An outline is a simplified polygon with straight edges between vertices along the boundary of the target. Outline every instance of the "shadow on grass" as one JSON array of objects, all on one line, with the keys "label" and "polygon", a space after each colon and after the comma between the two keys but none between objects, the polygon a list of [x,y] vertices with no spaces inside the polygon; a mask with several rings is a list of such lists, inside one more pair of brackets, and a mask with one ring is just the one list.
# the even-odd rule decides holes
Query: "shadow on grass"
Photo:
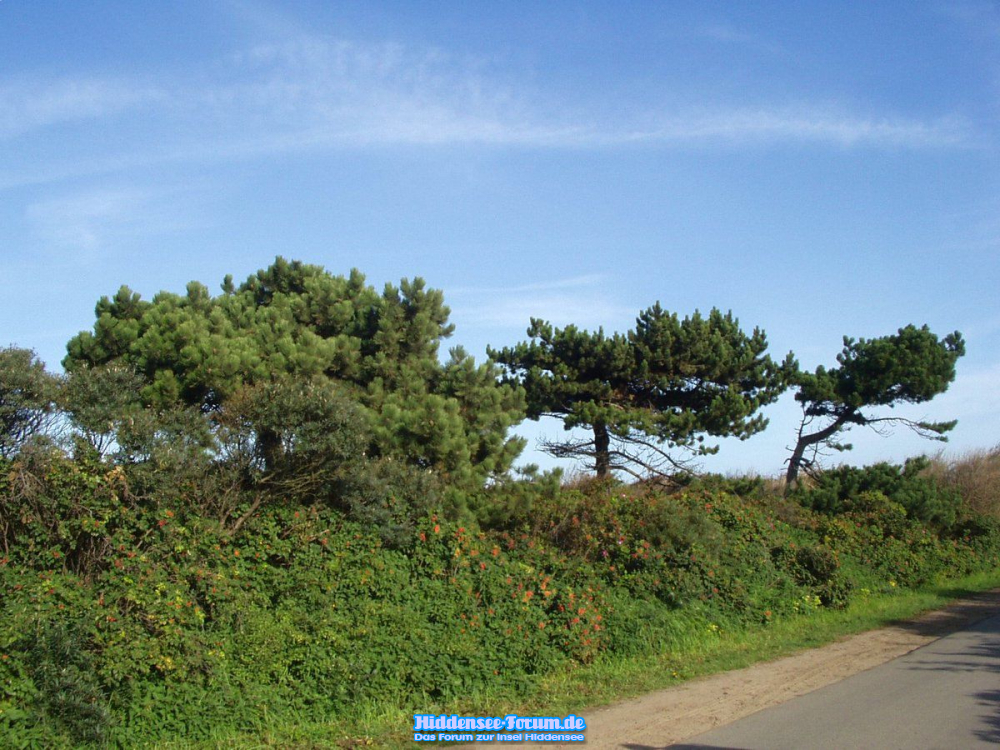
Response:
[{"label": "shadow on grass", "polygon": [[970,629],[978,623],[1000,614],[1000,591],[977,592],[964,588],[942,587],[931,589],[930,593],[948,599],[961,599],[964,600],[918,618],[888,622],[888,626],[896,627],[904,631],[927,637],[941,636],[963,629]]}]

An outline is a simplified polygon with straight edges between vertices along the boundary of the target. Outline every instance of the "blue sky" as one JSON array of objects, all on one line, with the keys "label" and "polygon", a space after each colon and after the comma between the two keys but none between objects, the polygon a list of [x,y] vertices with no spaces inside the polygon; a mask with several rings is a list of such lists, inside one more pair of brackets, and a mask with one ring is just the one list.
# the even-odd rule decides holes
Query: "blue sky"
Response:
[{"label": "blue sky", "polygon": [[[31,347],[56,370],[68,337],[92,325],[95,300],[125,284],[147,296],[197,279],[216,289],[227,272],[240,280],[280,255],[322,265],[336,274],[358,267],[374,285],[419,275],[446,293],[459,343],[475,354],[523,339],[530,316],[591,328],[627,330],[639,310],[655,302],[683,314],[718,306],[767,331],[775,356],[793,350],[805,367],[834,363],[843,335],[874,338],[910,323],[964,333],[969,347],[951,391],[905,416],[960,420],[948,449],[958,451],[1000,443],[1000,3],[437,2],[277,3],[225,0],[159,3],[2,1],[0,5],[0,240],[5,282],[0,304],[0,343]],[[709,469],[778,472],[797,425],[798,409],[789,397],[768,409],[770,429],[745,443],[725,443]],[[901,432],[889,439],[858,432],[852,462],[901,458],[937,447]],[[559,436],[559,424],[525,427],[525,435]]]}]

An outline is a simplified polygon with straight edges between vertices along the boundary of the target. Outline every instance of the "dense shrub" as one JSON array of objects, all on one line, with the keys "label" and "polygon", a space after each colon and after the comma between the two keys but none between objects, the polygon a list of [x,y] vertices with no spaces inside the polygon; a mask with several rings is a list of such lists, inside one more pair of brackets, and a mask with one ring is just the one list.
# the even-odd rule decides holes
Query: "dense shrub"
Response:
[{"label": "dense shrub", "polygon": [[748,499],[760,499],[778,494],[778,484],[772,480],[753,474],[730,476],[716,474],[686,476],[681,480],[684,487],[689,490],[698,490],[713,493],[725,493]]},{"label": "dense shrub", "polygon": [[910,517],[944,527],[956,522],[962,507],[962,499],[958,492],[924,473],[930,462],[925,458],[908,459],[903,467],[884,462],[861,468],[843,466],[818,474],[811,488],[795,490],[794,496],[805,506],[824,513],[833,514],[843,512],[851,501],[864,493],[879,492],[903,508]]},{"label": "dense shrub", "polygon": [[549,472],[539,472],[537,465],[531,465],[504,476],[479,491],[462,493],[451,506],[461,515],[465,514],[485,530],[504,531],[515,531],[533,527],[535,520],[535,506],[543,504],[550,506],[557,501],[565,489],[561,470],[557,469]]},{"label": "dense shrub", "polygon": [[814,592],[822,604],[833,607],[843,607],[848,603],[853,583],[842,575],[840,558],[837,552],[822,543],[798,547],[794,546],[774,549],[774,554],[777,563],[790,573],[795,583]]},{"label": "dense shrub", "polygon": [[329,477],[328,497],[271,495],[255,506],[261,484],[233,485],[231,500],[212,502],[183,482],[171,493],[169,476],[158,484],[143,464],[118,464],[83,445],[74,456],[37,446],[0,465],[0,731],[10,746],[130,746],[181,738],[191,741],[232,733],[260,734],[272,726],[347,719],[374,706],[429,707],[488,690],[527,695],[545,674],[612,655],[635,656],[676,648],[722,632],[849,602],[856,592],[917,584],[942,571],[963,572],[992,567],[1000,550],[1000,521],[968,513],[944,532],[910,515],[902,504],[875,490],[844,498],[835,514],[789,508],[768,493],[742,497],[695,486],[676,492],[605,482],[561,489],[550,475],[503,480],[477,493],[459,494],[431,475],[386,460],[350,461]]},{"label": "dense shrub", "polygon": [[[443,362],[438,347],[452,332],[442,295],[417,280],[375,291],[358,272],[335,278],[320,268],[279,260],[238,287],[227,277],[219,297],[193,281],[183,295],[163,293],[146,302],[126,288],[98,303],[94,328],[69,342],[66,375],[50,375],[30,350],[0,349],[0,743],[5,747],[130,747],[262,737],[275,727],[327,727],[390,712],[447,708],[476,697],[525,698],[552,674],[607,658],[636,657],[698,645],[727,631],[847,605],[856,595],[919,584],[939,574],[994,569],[1000,552],[996,451],[967,462],[835,468],[786,499],[771,479],[681,474],[626,486],[607,476],[565,482],[559,473],[510,469],[524,442],[507,432],[527,408],[521,384],[500,382],[495,363],[477,364],[459,347]],[[621,414],[594,422],[596,434],[623,436]],[[709,412],[727,400],[712,396]]]}]

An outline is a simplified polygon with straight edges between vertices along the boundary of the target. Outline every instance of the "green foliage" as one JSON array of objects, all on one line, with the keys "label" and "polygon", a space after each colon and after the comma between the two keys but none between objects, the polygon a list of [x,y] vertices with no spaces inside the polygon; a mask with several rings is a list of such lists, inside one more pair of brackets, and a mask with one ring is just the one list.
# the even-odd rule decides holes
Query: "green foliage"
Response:
[{"label": "green foliage", "polygon": [[562,472],[558,469],[540,473],[536,465],[530,465],[498,479],[490,485],[476,492],[464,493],[461,497],[462,503],[458,510],[460,515],[469,515],[482,529],[507,532],[522,531],[532,526],[535,518],[535,508],[544,503],[551,506],[562,493]]},{"label": "green foliage", "polygon": [[1000,517],[1000,445],[989,449],[976,450],[946,459],[940,455],[934,458],[926,472],[944,486],[951,488],[960,495],[965,503],[971,510],[987,516]]},{"label": "green foliage", "polygon": [[55,621],[48,623],[43,631],[36,634],[36,639],[29,653],[29,671],[37,691],[39,707],[53,724],[68,735],[74,743],[101,743],[106,739],[110,727],[111,715],[106,698],[96,677],[93,656],[86,651],[82,634],[87,627],[83,622],[71,623]]},{"label": "green foliage", "polygon": [[859,497],[853,508],[842,515],[827,519],[819,525],[818,530],[827,544],[853,560],[855,569],[854,576],[866,588],[883,590],[900,586],[914,586],[927,581],[943,571],[959,568],[958,560],[970,554],[968,549],[962,550],[962,555],[954,555],[955,549],[925,527],[908,519],[904,509],[878,492],[870,492]]},{"label": "green foliage", "polygon": [[[0,456],[0,736],[8,747],[130,747],[268,736],[275,727],[322,727],[324,741],[373,712],[429,710],[479,696],[528,696],[549,676],[611,656],[635,657],[704,644],[730,630],[756,627],[928,580],[939,573],[992,569],[1000,551],[1000,522],[969,511],[919,463],[832,471],[791,501],[759,479],[685,478],[666,491],[654,482],[626,486],[609,477],[564,487],[559,474],[508,470],[522,444],[505,433],[525,408],[520,384],[500,385],[494,364],[477,365],[460,349],[441,363],[437,346],[452,331],[440,293],[410,281],[377,294],[356,271],[346,278],[280,259],[238,287],[227,277],[219,297],[193,282],[185,295],[161,293],[148,302],[126,289],[98,303],[95,328],[70,342],[65,380],[47,376],[29,351],[9,349],[0,355],[0,412],[7,430]],[[730,315],[680,319],[655,307],[642,313],[633,332],[609,337],[532,322],[536,341],[503,352],[509,377],[525,381],[531,414],[560,413],[568,425],[595,429],[595,456],[605,438],[607,469],[634,458],[627,445],[705,450],[703,435],[749,435],[764,426],[757,410],[777,396],[791,363],[779,367],[766,356],[764,334],[745,335]],[[30,439],[59,408],[73,434],[61,443]],[[868,342],[858,342],[859,360],[875,356]],[[897,397],[921,397],[919,383]]]},{"label": "green foliage", "polygon": [[903,467],[883,462],[861,468],[842,466],[816,475],[813,487],[808,489],[800,488],[792,496],[807,507],[829,514],[861,509],[858,504],[869,493],[880,493],[900,507],[908,517],[933,524],[939,527],[948,527],[956,521],[962,508],[962,500],[958,493],[941,485],[935,478],[923,474],[930,462],[925,458],[908,459]]},{"label": "green foliage", "polygon": [[813,373],[803,373],[799,376],[797,400],[806,405],[810,416],[837,416],[847,410],[853,412],[868,406],[887,406],[899,403],[922,403],[943,392],[955,378],[955,363],[966,351],[961,333],[955,332],[940,339],[925,326],[920,328],[910,325],[900,329],[897,334],[873,339],[856,340],[845,337],[843,350],[837,357],[839,367],[828,370],[821,366]]},{"label": "green foliage", "polygon": [[[161,292],[148,303],[124,286],[113,299],[99,300],[93,332],[83,332],[70,341],[64,365],[70,373],[104,365],[114,372],[133,371],[142,377],[141,402],[162,411],[181,404],[223,412],[245,389],[291,379],[307,383],[321,377],[335,380],[366,412],[371,431],[367,455],[399,459],[440,472],[456,483],[475,483],[507,469],[524,444],[505,435],[523,413],[523,394],[514,386],[497,384],[497,372],[490,362],[478,366],[459,348],[444,365],[438,359],[439,343],[453,333],[442,294],[417,279],[376,292],[356,270],[347,277],[332,276],[319,267],[280,259],[235,288],[229,280],[222,295],[213,298],[205,287],[192,281],[185,295]],[[266,445],[271,436],[263,431],[258,437]]]},{"label": "green foliage", "polygon": [[61,406],[81,436],[98,452],[103,453],[111,448],[120,434],[124,442],[135,442],[125,437],[136,420],[144,417],[140,393],[146,382],[130,367],[111,364],[102,366],[82,366],[77,368],[67,377],[61,399]]},{"label": "green foliage", "polygon": [[772,500],[775,496],[772,489],[772,483],[759,476],[751,475],[730,477],[717,474],[704,474],[682,478],[681,486],[690,491],[697,490],[712,493],[724,493],[731,494],[744,499],[765,499]]},{"label": "green foliage", "polygon": [[374,531],[387,548],[409,547],[414,542],[417,523],[442,505],[441,481],[431,473],[387,457],[364,463],[342,477],[336,492],[338,506],[343,509],[347,517]]},{"label": "green foliage", "polygon": [[648,410],[638,424],[640,431],[677,445],[690,445],[697,433],[746,438],[762,430],[768,422],[756,411],[775,400],[785,388],[785,375],[792,362],[791,354],[781,368],[766,355],[767,341],[764,332],[757,328],[748,336],[732,314],[713,309],[707,317],[695,314],[682,320],[675,314],[665,312],[658,303],[639,314],[635,329],[627,335],[634,349],[635,378],[639,381],[639,401]]},{"label": "green foliage", "polygon": [[346,392],[342,385],[320,376],[307,380],[290,377],[240,388],[229,400],[225,409],[216,415],[218,449],[228,464],[235,468],[255,485],[265,484],[271,492],[285,497],[298,499],[321,498],[329,495],[335,482],[348,466],[361,463],[371,439],[370,413]]},{"label": "green foliage", "polygon": [[0,350],[0,457],[11,457],[34,435],[41,431],[54,410],[60,384],[58,378],[46,372],[44,366],[31,350],[8,347]]},{"label": "green foliage", "polygon": [[823,544],[798,547],[793,546],[776,548],[774,553],[777,563],[790,572],[796,583],[816,592],[822,604],[832,607],[844,607],[848,603],[853,584],[842,575],[840,558],[835,551]]},{"label": "green foliage", "polygon": [[[1000,520],[995,516],[973,513],[963,519],[950,529],[947,538],[954,547],[964,547],[971,551],[972,565],[968,570],[974,570],[980,561],[987,561],[1000,559]],[[963,561],[963,556],[955,555],[955,562],[961,565],[964,561],[968,566],[968,557]]]},{"label": "green foliage", "polygon": [[490,356],[505,366],[510,381],[524,385],[528,399],[528,416],[536,419],[544,415],[559,416],[567,430],[582,426],[593,430],[594,440],[557,442],[547,446],[554,455],[591,457],[599,478],[616,468],[639,476],[642,472],[669,473],[676,469],[676,461],[662,446],[706,453],[715,449],[704,444],[704,435],[748,437],[763,429],[767,422],[757,411],[775,400],[785,387],[785,378],[793,364],[791,356],[780,367],[766,355],[766,336],[758,329],[748,336],[733,316],[713,309],[707,318],[697,313],[682,320],[656,305],[640,313],[635,328],[624,335],[582,331],[572,325],[560,330],[533,318],[527,333],[533,340],[499,350],[490,349]]},{"label": "green foliage", "polygon": [[719,621],[762,622],[780,612],[792,611],[801,592],[781,557],[772,554],[773,547],[790,544],[793,532],[763,509],[729,495],[695,491],[668,495],[653,491],[631,491],[605,486],[599,491],[563,494],[556,505],[533,509],[538,533],[544,533],[569,554],[595,568],[612,589],[634,600],[651,600],[671,609],[699,607]]},{"label": "green foliage", "polygon": [[[801,467],[810,468],[816,463],[805,454],[810,449],[816,453],[824,447],[847,451],[851,446],[837,441],[838,434],[852,426],[905,425],[921,435],[936,440],[946,440],[945,434],[955,426],[955,421],[935,423],[918,422],[898,417],[874,416],[864,410],[885,405],[891,408],[902,403],[922,403],[945,391],[954,378],[957,359],[965,354],[965,343],[960,333],[954,332],[940,339],[925,326],[918,328],[910,324],[893,335],[867,340],[844,337],[844,349],[837,357],[839,367],[829,369],[819,366],[814,373],[800,372],[795,376],[796,398],[803,408],[803,420],[795,447],[789,461],[786,479],[789,489],[794,488]],[[821,428],[808,432],[816,418],[825,423]]]},{"label": "green foliage", "polygon": [[[925,580],[939,572],[992,569],[1000,546],[1000,526],[993,520],[969,515],[942,535],[892,500],[873,490],[845,499],[837,515],[801,509],[793,526],[780,519],[781,501],[761,495],[743,498],[701,486],[670,495],[652,487],[599,482],[575,489],[561,488],[551,475],[506,480],[464,498],[429,473],[389,459],[353,463],[346,452],[330,478],[329,502],[292,494],[246,515],[256,489],[243,489],[228,516],[184,483],[170,490],[143,479],[148,492],[134,494],[132,476],[145,477],[142,464],[118,464],[90,449],[72,456],[35,448],[0,464],[0,650],[0,725],[10,746],[74,747],[87,743],[126,747],[169,741],[198,742],[231,734],[261,736],[274,726],[351,721],[372,705],[422,710],[484,691],[529,695],[546,675],[610,655],[638,656],[714,638],[732,628],[765,627],[776,618],[804,616],[821,606],[840,607],[866,591],[889,591]],[[435,499],[496,523],[482,530],[434,510]],[[317,414],[346,415],[333,392],[328,402],[317,396]],[[273,397],[290,408],[313,402],[294,390]],[[335,451],[317,431],[316,449]],[[351,437],[350,409],[340,427]],[[261,405],[261,417],[279,418]]]}]

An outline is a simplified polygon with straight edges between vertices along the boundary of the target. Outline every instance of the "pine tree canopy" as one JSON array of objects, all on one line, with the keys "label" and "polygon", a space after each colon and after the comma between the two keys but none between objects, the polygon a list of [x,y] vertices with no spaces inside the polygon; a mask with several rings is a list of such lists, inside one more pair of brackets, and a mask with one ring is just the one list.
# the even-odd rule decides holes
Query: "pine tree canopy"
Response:
[{"label": "pine tree canopy", "polygon": [[320,267],[280,258],[236,287],[227,275],[220,295],[213,297],[201,283],[191,282],[183,295],[163,291],[147,302],[124,285],[115,296],[97,302],[94,330],[82,332],[70,341],[64,364],[68,372],[113,363],[129,366],[144,379],[142,400],[157,409],[192,404],[208,412],[221,411],[245,389],[290,380],[306,383],[318,377],[332,381],[364,408],[372,435],[368,456],[402,459],[460,481],[482,481],[491,474],[505,472],[524,444],[506,432],[523,417],[523,394],[517,385],[498,383],[498,368],[490,362],[478,365],[462,349],[454,349],[446,362],[439,361],[439,345],[454,332],[441,291],[427,288],[420,278],[386,286],[379,294],[356,269],[346,277],[331,275]]},{"label": "pine tree canopy", "polygon": [[786,387],[786,376],[794,369],[791,354],[782,365],[768,357],[766,335],[757,328],[749,336],[740,328],[738,320],[715,309],[706,317],[697,312],[683,319],[662,309],[659,303],[640,313],[634,329],[624,334],[583,331],[572,325],[560,330],[543,321],[533,318],[527,334],[532,340],[499,350],[490,350],[490,356],[506,368],[509,381],[523,384],[528,398],[528,416],[535,419],[545,415],[559,417],[567,430],[580,426],[594,431],[594,439],[551,442],[545,447],[554,455],[592,458],[599,477],[617,469],[638,476],[669,473],[684,468],[684,461],[669,451],[674,448],[699,455],[717,450],[704,444],[705,436],[746,438],[765,428],[767,421],[757,411],[775,400]]},{"label": "pine tree canopy", "polygon": [[[852,446],[835,441],[838,434],[854,425],[884,427],[901,424],[930,439],[943,440],[957,422],[921,422],[894,416],[879,416],[865,410],[881,406],[892,408],[902,403],[921,404],[946,390],[955,377],[956,362],[965,352],[965,343],[959,331],[940,339],[925,326],[907,325],[895,334],[873,339],[844,338],[844,348],[837,358],[839,366],[828,370],[821,365],[813,372],[802,372],[795,375],[796,399],[802,405],[803,419],[786,474],[787,488],[793,488],[800,470],[811,468],[824,447],[844,451]],[[820,428],[814,429],[816,419],[822,420]]]}]

